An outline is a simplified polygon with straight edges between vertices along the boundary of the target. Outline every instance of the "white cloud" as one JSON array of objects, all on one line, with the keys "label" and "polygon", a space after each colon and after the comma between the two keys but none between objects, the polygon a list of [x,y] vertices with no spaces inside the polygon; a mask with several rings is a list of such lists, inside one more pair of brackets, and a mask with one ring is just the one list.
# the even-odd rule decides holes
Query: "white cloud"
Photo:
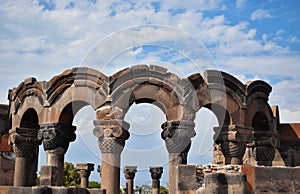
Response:
[{"label": "white cloud", "polygon": [[[270,98],[270,105],[279,105],[282,122],[299,122],[300,114],[300,104],[299,51],[292,51],[287,43],[299,43],[299,38],[288,31],[279,30],[273,33],[276,37],[258,26],[253,27],[251,22],[230,18],[230,5],[221,0],[207,0],[201,1],[191,0],[183,1],[179,0],[158,2],[155,6],[150,1],[126,2],[120,0],[112,1],[98,1],[94,4],[87,1],[75,1],[73,8],[65,9],[69,2],[68,0],[56,1],[54,10],[46,11],[35,1],[28,0],[24,1],[3,1],[0,7],[0,62],[1,66],[0,79],[0,103],[7,103],[7,93],[8,89],[16,86],[27,77],[33,76],[46,81],[68,68],[84,64],[96,68],[101,71],[101,66],[110,61],[114,66],[108,66],[108,75],[126,66],[143,62],[152,63],[168,67],[169,70],[183,76],[191,73],[202,72],[207,69],[220,69],[236,76],[245,83],[249,78],[270,81],[278,79],[276,83],[272,84],[273,88]],[[91,121],[96,118],[85,117],[86,112],[79,113],[74,124],[78,124],[80,139],[86,146],[79,145],[68,155],[67,159],[87,160],[90,156],[78,158],[78,150],[85,146],[94,156],[94,163],[98,164],[101,154],[98,147],[97,140],[92,133],[93,125]],[[140,134],[161,130],[159,125],[166,119],[160,110],[152,112],[152,107],[149,115],[149,111],[144,111],[142,115],[133,112],[128,114],[128,119],[132,113],[131,125],[131,133]],[[197,163],[201,162],[204,158],[199,156],[199,145],[203,146],[200,154],[204,155],[211,152],[205,144],[210,144],[211,131],[207,130],[214,126],[208,124],[207,128],[199,128],[198,136],[193,139],[194,145],[192,153],[196,153]],[[128,148],[126,159],[123,164],[136,163],[136,156],[145,159],[143,164],[146,168],[148,161],[158,152],[153,152],[148,156],[136,150],[132,150],[130,146],[135,146],[136,141],[132,139],[127,141]],[[249,16],[252,21],[274,17],[273,12],[260,7]],[[154,164],[159,164],[167,161],[167,155],[165,147],[160,147],[160,154]],[[239,9],[247,9],[246,0],[236,0],[234,6]],[[93,63],[80,63],[86,61],[85,56],[92,57],[93,48],[97,49]],[[165,146],[158,134],[153,140],[153,145]],[[147,50],[140,45],[154,44],[160,49]],[[213,123],[210,118],[197,116],[201,119],[196,125],[202,125],[204,120]],[[199,138],[202,133],[207,137],[204,142]],[[187,61],[177,62],[186,57]],[[91,116],[96,117],[92,110]],[[146,24],[160,24],[148,26]],[[167,59],[164,55],[171,55]],[[279,39],[281,44],[276,44]],[[143,139],[142,143],[149,140]]]},{"label": "white cloud", "polygon": [[236,0],[236,8],[241,9],[243,9],[246,5],[246,1],[244,0]]},{"label": "white cloud", "polygon": [[250,19],[254,21],[255,20],[261,20],[267,18],[271,18],[275,16],[271,15],[270,11],[268,10],[258,9],[256,10],[251,14]]}]

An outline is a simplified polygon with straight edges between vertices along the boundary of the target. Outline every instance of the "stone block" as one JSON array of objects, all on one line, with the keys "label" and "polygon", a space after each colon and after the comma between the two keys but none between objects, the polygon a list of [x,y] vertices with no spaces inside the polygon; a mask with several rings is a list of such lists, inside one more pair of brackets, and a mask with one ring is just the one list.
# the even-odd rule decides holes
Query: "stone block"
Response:
[{"label": "stone block", "polygon": [[3,186],[11,186],[13,185],[14,175],[14,169],[15,165],[14,161],[8,160],[3,157],[0,154],[0,185]]},{"label": "stone block", "polygon": [[32,192],[32,188],[30,187],[9,187],[9,190],[7,194],[31,194]]},{"label": "stone block", "polygon": [[0,194],[8,194],[9,188],[9,186],[0,186]]},{"label": "stone block", "polygon": [[58,179],[58,168],[55,166],[41,166],[41,170],[40,183],[41,186],[52,186],[57,185]]},{"label": "stone block", "polygon": [[272,171],[272,167],[255,167],[254,170],[254,191],[257,192],[272,192],[273,188],[272,181],[272,175],[273,175]]},{"label": "stone block", "polygon": [[232,193],[245,194],[247,193],[247,178],[245,174],[237,172],[233,173],[226,173],[226,179],[228,186],[228,193]]},{"label": "stone block", "polygon": [[300,193],[300,167],[296,167],[292,170],[294,170],[294,190],[296,193]]},{"label": "stone block", "polygon": [[88,189],[88,194],[106,194],[106,190],[104,189],[105,190],[99,189]]},{"label": "stone block", "polygon": [[293,192],[294,188],[294,169],[292,168],[283,168],[273,167],[272,170],[272,181],[273,191],[276,192]]},{"label": "stone block", "polygon": [[254,168],[255,168],[254,166],[246,165],[242,165],[241,168],[241,172],[245,174],[246,174],[247,178],[247,192],[249,192],[249,193],[254,191],[255,184],[254,181],[255,180],[254,175]]},{"label": "stone block", "polygon": [[205,193],[227,193],[228,190],[228,186],[225,174],[223,173],[209,173],[204,175]]},{"label": "stone block", "polygon": [[196,180],[197,182],[196,173],[196,166],[194,165],[180,165],[176,167],[176,178],[177,186],[176,190],[180,191],[181,190],[196,190],[196,184],[197,186]]}]

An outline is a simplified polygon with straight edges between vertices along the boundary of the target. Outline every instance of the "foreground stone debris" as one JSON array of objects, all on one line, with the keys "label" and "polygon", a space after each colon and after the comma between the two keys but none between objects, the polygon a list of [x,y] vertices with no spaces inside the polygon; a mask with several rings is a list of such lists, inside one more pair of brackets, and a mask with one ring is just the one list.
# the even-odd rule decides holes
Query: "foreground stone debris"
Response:
[{"label": "foreground stone debris", "polygon": [[[300,193],[299,173],[300,157],[300,123],[280,123],[279,106],[270,106],[268,102],[272,87],[266,82],[259,80],[243,83],[230,74],[215,70],[207,70],[201,75],[197,73],[184,78],[179,77],[165,68],[153,65],[137,65],[122,70],[110,76],[105,75],[95,69],[80,67],[67,70],[48,81],[38,81],[34,78],[26,79],[8,92],[9,105],[0,105],[0,177],[1,193],[38,193],[43,191],[77,193],[85,192],[114,194],[120,192],[120,160],[123,149],[130,134],[130,124],[124,121],[125,115],[133,103],[150,103],[156,105],[165,113],[166,122],[161,123],[162,132],[161,136],[165,143],[169,156],[168,188],[170,193],[222,192],[235,193],[277,192],[282,191],[292,193]],[[95,190],[89,190],[85,188],[63,188],[63,167],[65,155],[70,144],[76,140],[76,126],[72,126],[74,117],[79,110],[88,104],[94,109],[96,117],[93,134],[97,137],[102,157],[102,166],[97,169],[101,177],[101,189]],[[219,126],[214,128],[214,154],[213,162],[220,166],[199,166],[187,165],[188,154],[192,143],[191,139],[196,135],[194,121],[196,114],[202,108],[206,108],[212,111],[217,117]],[[41,167],[40,185],[36,186],[38,155],[42,151],[46,151],[46,164]],[[82,180],[82,187],[87,187],[88,175],[93,168],[88,165],[78,165]],[[136,171],[131,168],[126,168],[125,176],[128,181],[128,191],[133,187],[133,181],[129,175],[133,175]],[[154,190],[158,187],[159,179],[153,178]],[[158,170],[154,168],[150,170],[152,176]],[[38,150],[42,143],[44,150]],[[269,185],[277,185],[271,189]]]}]

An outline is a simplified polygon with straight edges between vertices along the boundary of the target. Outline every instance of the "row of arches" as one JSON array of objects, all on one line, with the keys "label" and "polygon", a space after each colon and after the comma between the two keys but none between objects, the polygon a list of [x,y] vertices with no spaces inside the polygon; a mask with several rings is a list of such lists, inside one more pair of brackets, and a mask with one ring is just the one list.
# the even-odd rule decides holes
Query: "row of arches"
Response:
[{"label": "row of arches", "polygon": [[[186,78],[181,78],[162,67],[151,65],[137,65],[120,71],[111,76],[107,76],[93,69],[81,67],[68,70],[46,82],[40,82],[33,78],[27,79],[9,92],[11,128],[10,132],[11,142],[14,146],[17,158],[16,163],[21,169],[16,168],[16,174],[24,168],[28,168],[26,172],[30,171],[30,167],[18,164],[18,158],[29,159],[36,158],[38,144],[43,143],[47,156],[47,166],[56,166],[61,173],[63,159],[70,142],[75,140],[74,132],[76,127],[72,126],[74,117],[79,110],[88,105],[94,109],[96,117],[94,134],[99,140],[99,144],[102,154],[102,163],[104,176],[102,185],[109,191],[119,188],[120,170],[120,156],[126,140],[129,136],[129,124],[124,121],[125,116],[132,104],[149,103],[158,107],[165,115],[166,121],[162,126],[162,137],[166,144],[169,155],[169,171],[173,171],[177,165],[186,163],[186,158],[191,145],[191,138],[195,136],[194,121],[196,113],[202,108],[206,108],[212,111],[217,117],[219,126],[215,128],[215,143],[220,144],[222,152],[225,158],[225,163],[232,164],[241,164],[247,146],[255,147],[254,152],[258,159],[258,163],[265,164],[272,161],[272,152],[277,145],[277,124],[276,117],[268,103],[268,97],[271,91],[271,86],[262,81],[249,82],[244,84],[232,76],[224,72],[213,70],[204,71],[203,77],[199,74],[194,74]],[[14,185],[19,186],[33,185],[32,181],[22,179],[19,175],[15,177]],[[169,172],[169,186],[172,190],[175,185],[174,175]],[[26,150],[34,149],[33,155],[21,154],[26,146]],[[271,159],[263,156],[265,152],[271,153]],[[61,180],[57,180],[57,184],[61,185]],[[31,167],[32,171],[37,167]]]}]

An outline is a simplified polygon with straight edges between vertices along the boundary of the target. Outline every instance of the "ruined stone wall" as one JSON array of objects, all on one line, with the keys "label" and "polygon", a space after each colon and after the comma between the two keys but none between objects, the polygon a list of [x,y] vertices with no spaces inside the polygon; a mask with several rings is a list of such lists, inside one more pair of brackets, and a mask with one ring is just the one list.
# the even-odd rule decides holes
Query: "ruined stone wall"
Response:
[{"label": "ruined stone wall", "polygon": [[14,171],[14,160],[10,145],[8,143],[8,132],[9,124],[8,119],[9,121],[8,112],[8,105],[0,105],[0,185],[13,185]]},{"label": "ruined stone wall", "polygon": [[280,154],[286,166],[300,166],[300,123],[289,123],[287,124],[280,124],[279,131],[280,129],[280,139],[281,145],[280,150]]}]

